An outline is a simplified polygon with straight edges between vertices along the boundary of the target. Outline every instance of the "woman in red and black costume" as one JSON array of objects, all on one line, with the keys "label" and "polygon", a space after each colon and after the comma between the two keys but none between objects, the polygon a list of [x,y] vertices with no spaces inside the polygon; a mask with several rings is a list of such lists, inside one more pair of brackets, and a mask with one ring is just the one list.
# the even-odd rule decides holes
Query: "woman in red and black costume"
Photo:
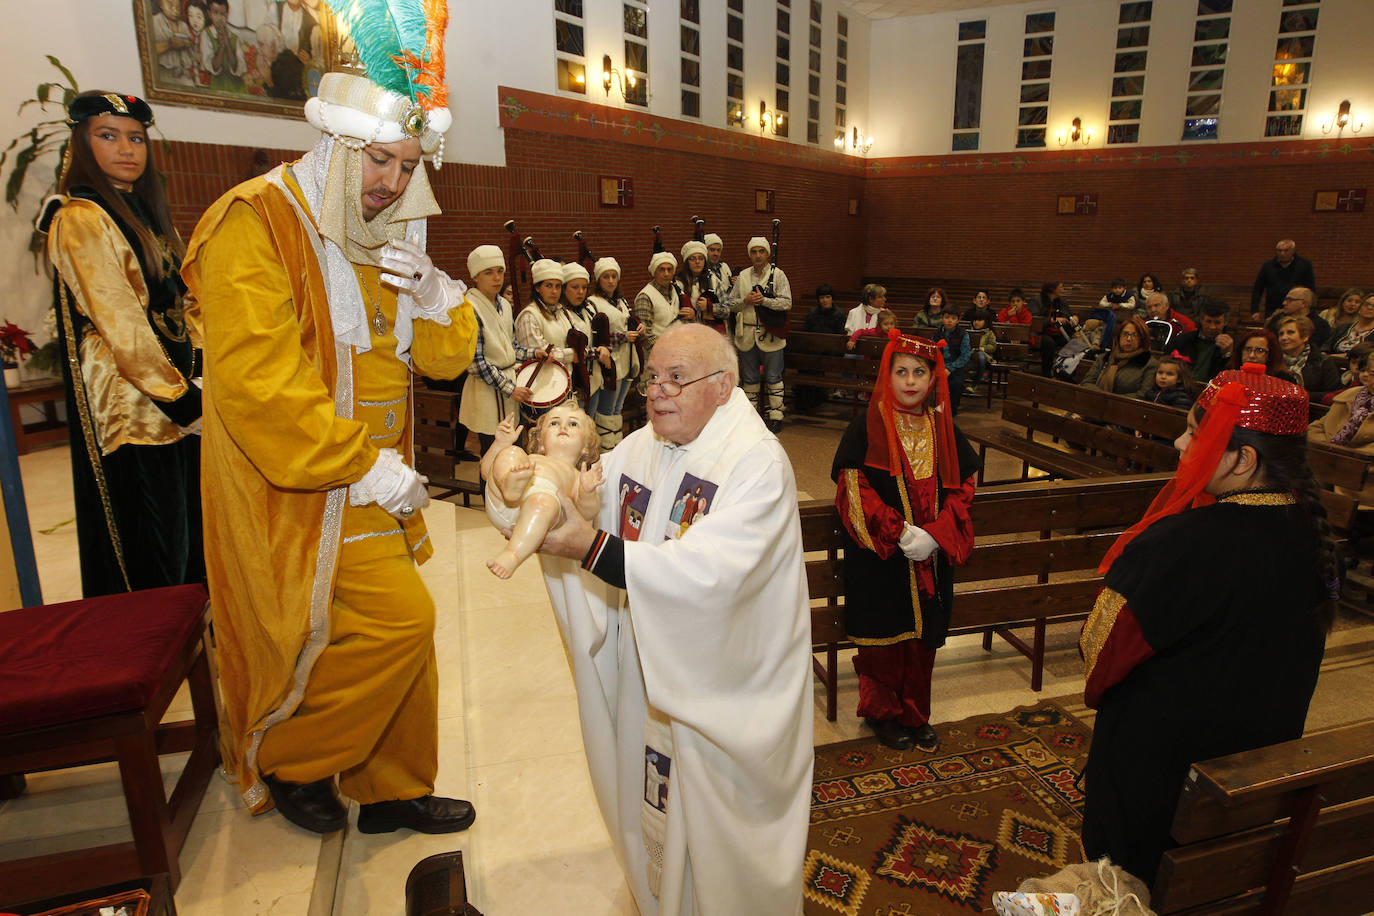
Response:
[{"label": "woman in red and black costume", "polygon": [[1339,579],[1324,508],[1306,458],[1307,395],[1299,386],[1265,373],[1258,363],[1219,373],[1199,398],[1176,445],[1182,453],[1178,469],[1142,519],[1119,538],[1103,559],[1104,585],[1079,639],[1086,666],[1085,704],[1098,710],[1085,778],[1086,804],[1082,840],[1089,858],[1106,856],[1148,884],[1153,884],[1163,853],[1173,845],[1169,826],[1191,763],[1301,737],[1322,658]]},{"label": "woman in red and black costume", "polygon": [[845,532],[845,631],[859,647],[853,662],[860,681],[858,712],[884,745],[900,750],[914,746],[932,753],[940,742],[930,723],[931,678],[936,650],[946,641],[954,590],[952,567],[967,562],[975,539],[969,512],[980,460],[951,418],[947,376],[940,348],[930,341],[901,335],[894,330],[884,352],[875,390],[865,415],[854,418],[840,442],[831,471],[837,484],[836,503]]}]

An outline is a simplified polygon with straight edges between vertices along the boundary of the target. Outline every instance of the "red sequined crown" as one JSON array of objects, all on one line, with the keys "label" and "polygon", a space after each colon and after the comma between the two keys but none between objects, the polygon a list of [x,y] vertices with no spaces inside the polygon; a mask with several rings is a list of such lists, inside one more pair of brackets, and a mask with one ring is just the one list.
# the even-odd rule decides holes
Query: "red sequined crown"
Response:
[{"label": "red sequined crown", "polygon": [[896,329],[892,329],[889,333],[890,340],[889,345],[893,354],[902,353],[911,354],[930,361],[934,363],[940,354],[940,346],[931,340],[913,336],[905,335]]},{"label": "red sequined crown", "polygon": [[1304,389],[1286,380],[1265,374],[1265,366],[1248,362],[1239,370],[1226,370],[1214,377],[1196,402],[1198,406],[1205,409],[1215,401],[1222,387],[1230,383],[1240,383],[1244,389],[1245,404],[1241,407],[1237,426],[1263,433],[1277,435],[1305,435],[1308,426],[1309,398]]}]

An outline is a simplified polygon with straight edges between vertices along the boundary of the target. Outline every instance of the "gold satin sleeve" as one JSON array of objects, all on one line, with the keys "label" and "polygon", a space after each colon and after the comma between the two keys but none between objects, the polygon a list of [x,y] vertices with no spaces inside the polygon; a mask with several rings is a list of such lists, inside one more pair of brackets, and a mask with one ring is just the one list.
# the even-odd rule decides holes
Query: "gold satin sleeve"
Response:
[{"label": "gold satin sleeve", "polygon": [[198,253],[199,296],[191,320],[202,329],[206,345],[205,394],[236,445],[271,484],[284,489],[323,491],[358,481],[373,466],[378,454],[364,423],[336,416],[333,396],[301,343],[302,330],[281,256],[275,249],[259,216],[249,204],[236,200]]},{"label": "gold satin sleeve", "polygon": [[417,373],[430,378],[454,379],[468,369],[474,357],[478,328],[478,324],[472,305],[465,300],[448,312],[451,323],[446,326],[417,317],[412,321],[413,335],[411,358]]},{"label": "gold satin sleeve", "polygon": [[53,219],[46,249],[63,282],[72,292],[71,306],[91,321],[95,329],[78,342],[83,380],[104,455],[124,444],[166,444],[180,440],[186,433],[147,399],[172,402],[186,394],[190,383],[166,355],[147,319],[148,290],[137,256],[112,219],[96,203],[74,197],[64,204]]}]

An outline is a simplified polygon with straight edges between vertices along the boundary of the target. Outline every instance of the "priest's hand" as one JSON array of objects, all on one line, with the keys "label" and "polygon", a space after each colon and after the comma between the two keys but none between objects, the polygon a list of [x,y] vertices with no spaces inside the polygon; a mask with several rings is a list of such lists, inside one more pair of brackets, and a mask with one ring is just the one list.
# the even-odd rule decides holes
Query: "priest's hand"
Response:
[{"label": "priest's hand", "polygon": [[924,529],[913,525],[907,524],[897,545],[908,559],[919,562],[928,559],[938,548],[938,542]]},{"label": "priest's hand", "polygon": [[380,267],[385,283],[411,294],[423,317],[433,320],[444,318],[450,307],[449,283],[447,275],[436,267],[431,259],[422,248],[405,239],[395,239],[382,248],[380,255]]},{"label": "priest's hand", "polygon": [[559,496],[563,511],[564,522],[548,532],[543,542],[537,550],[541,553],[568,558],[580,562],[591,548],[596,532],[589,521],[581,513],[573,501],[565,494],[560,491]]}]

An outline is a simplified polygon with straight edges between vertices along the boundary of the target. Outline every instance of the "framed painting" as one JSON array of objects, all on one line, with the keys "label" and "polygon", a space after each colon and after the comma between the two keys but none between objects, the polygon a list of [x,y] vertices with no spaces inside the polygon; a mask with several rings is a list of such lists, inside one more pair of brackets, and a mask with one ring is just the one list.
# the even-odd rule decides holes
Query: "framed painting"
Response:
[{"label": "framed painting", "polygon": [[322,75],[341,64],[344,39],[333,13],[318,0],[133,0],[138,44],[146,98],[150,101],[206,109],[219,109],[300,118],[305,100],[314,94]]}]

